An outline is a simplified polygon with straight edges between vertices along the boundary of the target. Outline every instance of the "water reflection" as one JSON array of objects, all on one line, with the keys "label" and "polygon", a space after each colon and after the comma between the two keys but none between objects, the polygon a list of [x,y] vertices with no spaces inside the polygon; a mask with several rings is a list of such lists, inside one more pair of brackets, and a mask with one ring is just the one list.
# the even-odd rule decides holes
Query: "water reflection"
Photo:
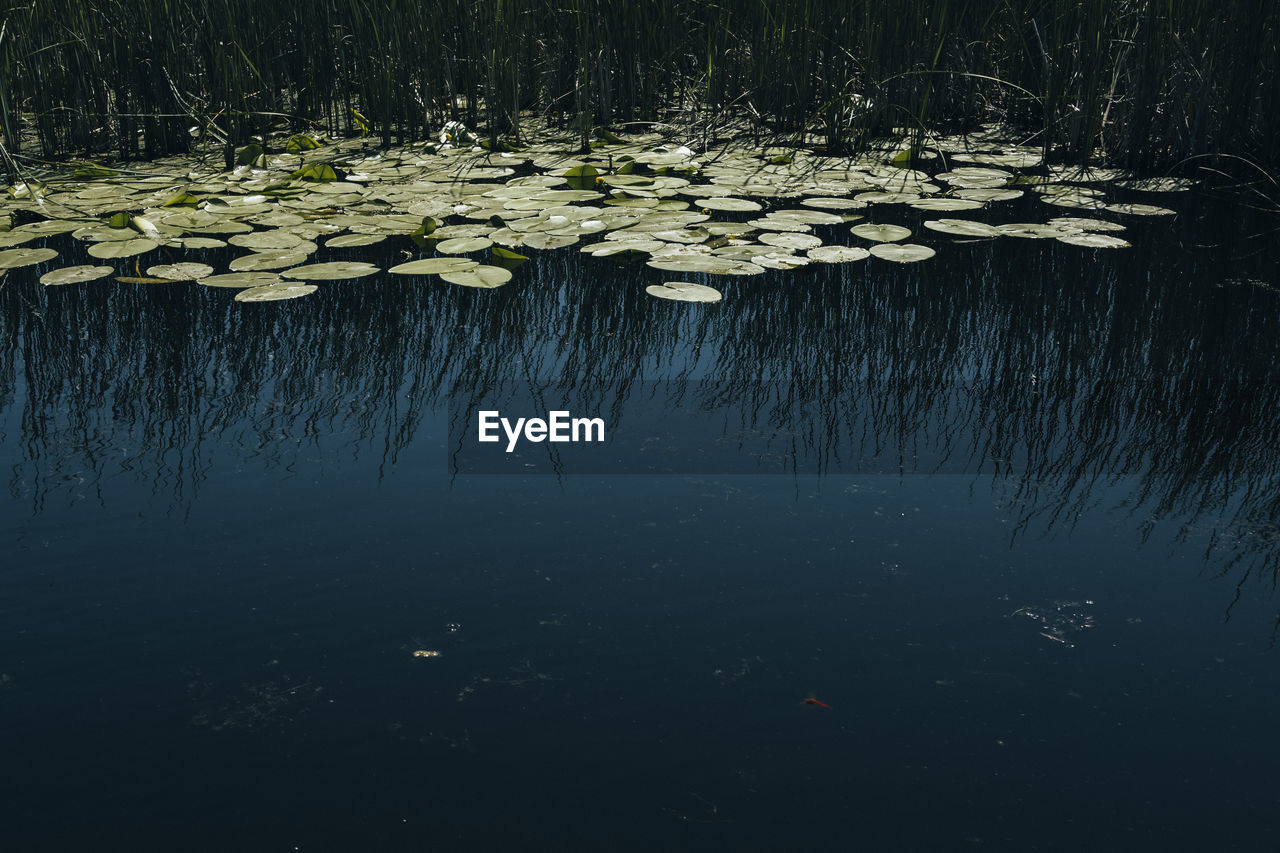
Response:
[{"label": "water reflection", "polygon": [[[1134,229],[1131,252],[1095,252],[1042,240],[950,245],[934,262],[908,266],[872,262],[716,282],[727,298],[715,307],[674,305],[646,297],[642,285],[672,277],[646,268],[586,258],[571,250],[542,255],[522,269],[515,285],[485,292],[386,278],[334,284],[298,302],[249,306],[233,303],[229,292],[192,286],[140,287],[102,283],[47,289],[12,274],[0,292],[0,421],[12,495],[40,513],[50,498],[64,492],[110,504],[113,478],[138,480],[186,511],[215,464],[283,471],[320,447],[382,469],[393,464],[451,397],[476,397],[508,384],[582,395],[603,413],[622,405],[645,380],[717,380],[703,407],[732,400],[754,427],[788,432],[793,456],[820,463],[856,452],[897,455],[902,474],[961,469],[994,487],[1008,505],[1021,507],[1013,536],[1068,525],[1117,482],[1133,483],[1126,509],[1140,531],[1170,519],[1203,545],[1209,563],[1240,582],[1278,576],[1280,491],[1277,487],[1280,394],[1275,355],[1280,333],[1280,293],[1267,285],[1265,258],[1237,259],[1238,243],[1215,237],[1206,218],[1182,217],[1182,225]],[[399,247],[374,260],[389,266]]]}]

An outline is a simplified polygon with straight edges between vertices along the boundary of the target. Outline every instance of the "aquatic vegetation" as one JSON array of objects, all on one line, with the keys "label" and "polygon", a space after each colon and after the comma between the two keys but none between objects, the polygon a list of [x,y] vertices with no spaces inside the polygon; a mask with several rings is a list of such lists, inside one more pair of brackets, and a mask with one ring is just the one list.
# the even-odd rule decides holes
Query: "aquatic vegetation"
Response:
[{"label": "aquatic vegetation", "polygon": [[[942,137],[927,149],[939,166],[933,171],[896,165],[883,154],[837,157],[796,150],[784,163],[749,144],[725,145],[711,157],[657,133],[617,135],[588,154],[574,151],[554,128],[545,128],[517,151],[494,153],[479,146],[442,148],[414,145],[384,150],[361,140],[319,141],[304,153],[263,154],[231,171],[192,172],[185,157],[157,160],[148,174],[79,177],[43,173],[40,198],[10,198],[3,207],[12,227],[0,233],[0,269],[50,264],[60,250],[36,244],[67,233],[93,258],[126,262],[121,268],[78,264],[70,252],[66,276],[49,269],[41,279],[51,285],[90,281],[106,268],[122,281],[198,281],[215,287],[276,289],[237,296],[238,301],[302,297],[316,290],[282,285],[280,280],[347,281],[377,275],[383,269],[348,254],[390,240],[400,241],[405,260],[386,271],[397,276],[434,276],[454,285],[491,290],[512,281],[527,253],[573,247],[599,258],[641,259],[654,270],[710,275],[758,275],[767,270],[796,270],[813,263],[851,263],[872,258],[897,263],[927,261],[947,244],[905,243],[918,225],[906,226],[912,210],[972,209],[971,218],[924,219],[920,234],[956,240],[1055,239],[1087,249],[1128,248],[1122,223],[1102,216],[1148,217],[1172,214],[1172,210],[1132,199],[1189,189],[1191,181],[1137,181],[1123,170],[1045,170],[1026,149],[1009,165],[1014,148],[992,129],[977,146],[974,138]],[[1024,185],[1050,212],[1062,207],[1087,209],[1093,216],[1046,216],[1043,222],[1002,222],[1001,206],[1017,199],[1025,216]],[[232,258],[188,254],[229,247],[244,253]],[[298,169],[304,155],[330,171]],[[956,165],[990,159],[1003,167]],[[593,189],[571,188],[580,179]]]}]

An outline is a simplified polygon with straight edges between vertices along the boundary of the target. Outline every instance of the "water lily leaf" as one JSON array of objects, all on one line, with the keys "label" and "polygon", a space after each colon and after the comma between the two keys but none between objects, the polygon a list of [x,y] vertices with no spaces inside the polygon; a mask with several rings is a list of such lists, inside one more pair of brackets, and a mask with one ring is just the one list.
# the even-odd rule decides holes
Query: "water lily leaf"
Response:
[{"label": "water lily leaf", "polygon": [[1080,232],[1059,235],[1057,239],[1062,242],[1090,248],[1124,248],[1131,247],[1130,243],[1120,238],[1105,234]]},{"label": "water lily leaf", "polygon": [[701,200],[698,205],[706,210],[737,212],[754,211],[762,210],[762,204],[746,199],[731,197],[709,197]]},{"label": "water lily leaf", "polygon": [[239,302],[254,302],[277,301],[292,299],[309,295],[319,288],[315,285],[293,284],[273,284],[245,289],[236,294],[235,300]]},{"label": "water lily leaf", "polygon": [[142,254],[157,248],[159,244],[151,239],[140,237],[127,240],[99,242],[89,247],[87,251],[90,256],[104,259],[126,257]]},{"label": "water lily leaf", "polygon": [[171,284],[176,283],[171,279],[141,276],[116,276],[114,280],[121,283],[130,284]]},{"label": "water lily leaf", "polygon": [[898,225],[865,223],[851,227],[850,231],[855,235],[876,242],[892,242],[902,240],[910,236],[912,232],[907,228]]},{"label": "water lily leaf", "polygon": [[566,247],[578,242],[579,238],[571,234],[539,232],[526,234],[523,245],[540,250],[548,250]]},{"label": "water lily leaf", "polygon": [[347,175],[341,172],[331,165],[324,163],[311,163],[292,173],[291,178],[314,182],[328,183],[346,179]]},{"label": "water lily leaf", "polygon": [[1107,204],[1104,209],[1114,212],[1132,215],[1155,216],[1171,215],[1176,212],[1167,208],[1151,205],[1127,203]]},{"label": "water lily leaf", "polygon": [[433,257],[413,261],[391,267],[387,272],[399,275],[426,275],[467,270],[479,266],[478,262],[464,258],[450,257]]},{"label": "water lily leaf", "polygon": [[870,252],[866,249],[859,247],[833,246],[822,246],[808,250],[807,255],[811,260],[823,263],[844,263],[862,260],[870,256]]},{"label": "water lily leaf", "polygon": [[492,246],[490,251],[495,263],[509,269],[520,264],[528,261],[530,257],[496,246]]},{"label": "water lily leaf", "polygon": [[879,243],[869,248],[869,253],[884,260],[902,263],[922,261],[934,256],[935,252],[931,248],[915,244]]},{"label": "water lily leaf", "polygon": [[310,150],[316,149],[320,147],[320,142],[308,135],[304,134],[298,134],[291,137],[286,144],[285,148],[286,152],[295,154]]},{"label": "water lily leaf", "polygon": [[460,237],[443,240],[436,245],[436,251],[442,254],[464,254],[485,249],[493,245],[491,240],[483,237]]},{"label": "water lily leaf", "polygon": [[219,239],[199,237],[185,237],[177,240],[176,243],[186,249],[198,250],[222,248],[227,246],[226,242]]},{"label": "water lily leaf", "polygon": [[790,270],[806,266],[810,263],[810,259],[789,253],[777,252],[754,256],[752,263],[768,269]]},{"label": "water lily leaf", "polygon": [[1000,236],[1002,232],[999,228],[984,223],[966,220],[954,219],[938,219],[923,222],[924,227],[943,233],[968,237],[993,237]]},{"label": "water lily leaf", "polygon": [[336,280],[358,278],[375,274],[381,271],[378,267],[368,263],[360,262],[330,262],[306,265],[285,270],[280,274],[288,278],[306,280]]},{"label": "water lily leaf", "polygon": [[1090,231],[1116,232],[1127,230],[1125,225],[1092,218],[1072,217],[1058,217],[1050,220],[1049,224],[1060,228]]},{"label": "water lily leaf", "polygon": [[583,247],[581,251],[590,253],[595,257],[608,257],[618,255],[634,255],[643,254],[647,255],[661,248],[665,245],[662,241],[635,239],[631,240],[609,240]]},{"label": "water lily leaf", "polygon": [[273,270],[296,266],[305,262],[309,256],[307,253],[284,250],[270,252],[257,252],[233,259],[227,266],[234,272]]},{"label": "water lily leaf", "polygon": [[262,145],[255,143],[251,143],[241,148],[237,151],[235,161],[238,166],[250,166],[265,167],[266,161]]},{"label": "water lily leaf", "polygon": [[348,234],[335,236],[328,239],[325,244],[326,248],[342,248],[366,246],[376,244],[386,240],[387,234]]},{"label": "water lily leaf", "polygon": [[1069,230],[1054,224],[1020,223],[1005,223],[997,227],[1002,236],[1007,236],[1028,239],[1048,239],[1057,237]]},{"label": "water lily leaf", "polygon": [[440,273],[440,277],[444,280],[457,285],[476,288],[488,289],[495,288],[504,284],[511,280],[512,274],[509,270],[499,267],[487,265],[479,265],[473,268]]},{"label": "water lily leaf", "polygon": [[32,200],[44,197],[47,193],[47,186],[39,181],[32,180],[25,182],[19,183],[9,186],[6,191],[10,198],[17,200]]},{"label": "water lily leaf", "polygon": [[227,239],[230,244],[259,251],[269,251],[290,250],[304,242],[303,238],[293,232],[280,229],[266,230],[248,233],[236,234]]},{"label": "water lily leaf", "polygon": [[163,208],[182,206],[193,206],[197,204],[199,200],[194,194],[184,190],[177,193],[172,196],[160,205]]},{"label": "water lily leaf", "polygon": [[919,210],[942,211],[954,211],[978,209],[984,205],[981,201],[959,198],[921,198],[907,202],[908,206]]},{"label": "water lily leaf", "polygon": [[808,250],[822,245],[822,240],[811,235],[789,232],[771,232],[760,235],[759,240],[762,244],[794,251]]},{"label": "water lily leaf", "polygon": [[816,197],[801,199],[800,204],[810,207],[834,210],[850,210],[867,208],[867,203],[850,198]]},{"label": "water lily leaf", "polygon": [[668,271],[732,275],[750,275],[764,272],[764,268],[753,263],[712,256],[664,256],[653,257],[646,265]]},{"label": "water lily leaf", "polygon": [[92,281],[107,277],[115,271],[112,267],[83,265],[81,266],[74,266],[48,272],[41,276],[40,283],[47,286],[64,285]]},{"label": "water lily leaf", "polygon": [[175,281],[182,281],[195,280],[209,276],[214,272],[213,267],[200,263],[186,262],[152,266],[147,269],[147,276],[163,278]]},{"label": "water lily leaf", "polygon": [[666,282],[661,285],[650,285],[646,287],[646,293],[661,299],[675,301],[709,303],[721,301],[722,296],[721,292],[711,287],[694,283],[682,282]]},{"label": "water lily leaf", "polygon": [[566,179],[569,186],[576,190],[588,190],[593,189],[600,174],[599,170],[589,164],[572,167],[559,174]]},{"label": "water lily leaf", "polygon": [[243,272],[209,276],[199,279],[198,284],[213,287],[244,289],[254,287],[262,287],[281,283],[280,275],[270,272]]}]

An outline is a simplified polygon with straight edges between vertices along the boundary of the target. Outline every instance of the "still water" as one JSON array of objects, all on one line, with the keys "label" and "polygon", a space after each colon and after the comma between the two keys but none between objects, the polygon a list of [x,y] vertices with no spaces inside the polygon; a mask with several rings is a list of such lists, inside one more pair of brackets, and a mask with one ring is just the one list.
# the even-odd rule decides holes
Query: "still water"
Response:
[{"label": "still water", "polygon": [[[1131,251],[1093,251],[1050,241],[945,242],[933,261],[904,267],[879,261],[713,282],[726,296],[715,306],[658,302],[641,286],[677,276],[558,251],[541,255],[494,292],[383,278],[334,283],[299,301],[244,306],[219,289],[98,283],[43,289],[27,269],[0,280],[0,457],[9,485],[0,502],[0,777],[4,850],[884,850],[1270,849],[1279,831],[1275,582],[1280,540],[1280,292],[1261,223],[1238,209],[1191,197],[1175,220],[1133,226]],[[588,395],[607,411],[657,382],[687,384],[702,420],[680,419],[654,437],[682,448],[722,447],[707,466],[686,455],[663,475],[628,460],[607,471],[533,462],[508,474],[471,474],[457,425],[493,389]],[[360,259],[395,263],[400,244]]]}]

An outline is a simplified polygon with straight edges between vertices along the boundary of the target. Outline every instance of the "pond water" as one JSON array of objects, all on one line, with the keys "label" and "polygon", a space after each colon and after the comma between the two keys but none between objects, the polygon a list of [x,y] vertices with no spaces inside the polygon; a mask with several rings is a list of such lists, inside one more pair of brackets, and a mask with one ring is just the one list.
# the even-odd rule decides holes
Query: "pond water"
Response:
[{"label": "pond water", "polygon": [[[1174,217],[1131,227],[1132,250],[1093,250],[1046,240],[948,242],[928,264],[866,262],[744,277],[692,277],[725,293],[710,306],[653,300],[643,287],[679,276],[562,250],[539,253],[496,291],[384,276],[329,283],[302,300],[247,305],[199,284],[39,286],[39,268],[12,270],[0,283],[0,457],[9,485],[0,502],[0,782],[6,850],[840,849],[887,850],[1265,849],[1279,833],[1275,579],[1280,529],[1280,296],[1263,226],[1239,208],[1187,194]],[[511,399],[592,398],[622,428],[621,401],[635,401],[641,439],[603,466],[531,451],[511,468],[479,464],[461,444],[478,401],[499,392]],[[399,263],[407,238],[322,257]],[[681,451],[655,470],[640,455],[649,437]],[[74,240],[47,239],[73,263]]]}]

